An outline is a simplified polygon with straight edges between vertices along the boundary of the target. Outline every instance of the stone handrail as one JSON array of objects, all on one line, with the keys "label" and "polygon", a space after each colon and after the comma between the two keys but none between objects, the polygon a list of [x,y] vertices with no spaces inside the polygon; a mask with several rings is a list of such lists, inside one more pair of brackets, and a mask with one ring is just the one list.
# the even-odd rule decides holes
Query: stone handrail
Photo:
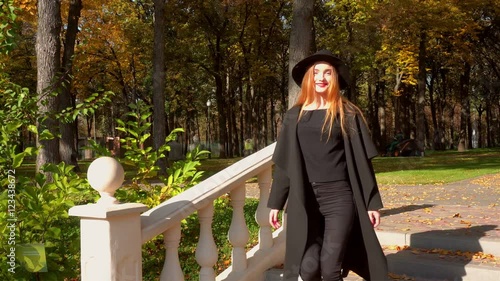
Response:
[{"label": "stone handrail", "polygon": [[[281,228],[273,233],[268,221],[269,210],[266,206],[272,177],[272,156],[275,144],[271,145],[241,160],[176,196],[149,210],[144,205],[136,203],[127,203],[119,204],[113,196],[115,191],[123,181],[123,169],[113,158],[105,157],[95,160],[89,168],[88,175],[91,186],[100,192],[101,198],[96,204],[74,207],[69,210],[70,215],[81,217],[81,262],[82,280],[142,280],[141,245],[163,233],[166,252],[165,261],[160,280],[185,281],[178,255],[178,249],[181,237],[181,221],[195,212],[199,213],[200,233],[195,256],[200,268],[200,280],[251,280],[255,281],[264,280],[264,272],[269,268],[284,261],[284,232]],[[233,215],[228,235],[229,242],[232,246],[232,265],[217,277],[213,268],[217,261],[217,250],[212,236],[213,203],[216,198],[230,193]],[[249,238],[248,230],[244,219],[245,181],[257,176],[260,192],[259,203],[255,216],[259,229],[259,244],[248,252],[244,249]]]}]

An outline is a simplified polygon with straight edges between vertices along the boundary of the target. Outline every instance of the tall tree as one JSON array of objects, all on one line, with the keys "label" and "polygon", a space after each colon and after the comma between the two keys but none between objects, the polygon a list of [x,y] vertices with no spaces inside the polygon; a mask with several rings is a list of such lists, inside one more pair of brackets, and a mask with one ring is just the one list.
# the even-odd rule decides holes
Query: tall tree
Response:
[{"label": "tall tree", "polygon": [[[59,123],[52,115],[58,110],[58,103],[57,92],[60,86],[58,74],[60,70],[60,51],[61,47],[60,40],[61,25],[60,10],[61,0],[38,0],[38,21],[36,45],[37,65],[37,89],[39,113],[44,118],[39,121],[38,126],[39,132],[45,129],[49,129],[52,133],[56,133]],[[40,148],[36,163],[37,169],[46,163],[58,163],[60,159],[58,138],[47,140],[37,139],[37,144]]]},{"label": "tall tree", "polygon": [[[62,80],[64,84],[61,90],[60,97],[60,109],[71,108],[75,106],[75,99],[76,95],[73,94],[71,85],[73,79],[72,72],[73,58],[75,51],[75,47],[78,30],[78,24],[82,7],[82,0],[71,0],[69,9],[67,25],[64,42],[64,49],[62,59]],[[68,118],[60,123],[60,129],[61,135],[59,143],[59,148],[61,159],[64,162],[75,166],[75,170],[79,171],[77,160],[78,156],[77,145],[78,134],[77,133],[77,122]]]},{"label": "tall tree", "polygon": [[307,56],[310,55],[315,41],[313,16],[314,10],[314,0],[294,0],[290,38],[289,59],[289,72],[288,79],[289,77],[288,88],[289,93],[288,104],[288,108],[291,108],[295,102],[299,91],[299,87],[295,83],[291,77],[292,70],[295,64]]},{"label": "tall tree", "polygon": [[[154,148],[158,149],[164,144],[166,136],[166,125],[165,102],[165,0],[154,0],[154,39],[153,62],[153,132]],[[159,159],[159,163],[161,173],[166,173],[166,163],[165,158]]]},{"label": "tall tree", "polygon": [[418,73],[418,80],[416,112],[416,137],[418,149],[422,156],[424,155],[425,147],[425,106],[426,82],[427,78],[426,71],[426,45],[427,35],[425,30],[421,30],[420,35],[419,49],[418,58],[418,64],[419,68]]}]

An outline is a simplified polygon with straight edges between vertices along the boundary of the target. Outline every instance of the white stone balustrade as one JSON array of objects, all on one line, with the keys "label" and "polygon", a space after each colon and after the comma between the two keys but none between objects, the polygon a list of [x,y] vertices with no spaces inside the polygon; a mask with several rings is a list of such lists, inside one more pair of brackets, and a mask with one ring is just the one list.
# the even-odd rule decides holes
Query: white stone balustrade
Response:
[{"label": "white stone balustrade", "polygon": [[258,183],[260,191],[259,198],[259,204],[255,216],[256,221],[259,226],[259,249],[270,249],[273,245],[272,229],[269,223],[269,215],[270,209],[267,207],[272,179],[272,169],[266,169],[258,175]]},{"label": "white stone balustrade", "polygon": [[[285,239],[283,228],[273,232],[268,222],[269,210],[267,206],[272,175],[272,155],[275,144],[272,144],[223,170],[195,186],[149,210],[144,205],[135,203],[119,203],[114,197],[114,193],[123,181],[123,168],[113,158],[105,157],[95,160],[89,168],[88,174],[89,182],[100,193],[101,197],[96,204],[72,207],[69,215],[81,217],[81,261],[82,281],[115,281],[142,280],[141,245],[159,235],[163,234],[165,249],[165,261],[160,277],[160,281],[184,281],[178,251],[181,240],[181,221],[197,211],[201,227],[195,257],[201,267],[199,281],[264,281],[264,271],[273,266],[282,263],[284,259]],[[228,236],[232,247],[232,265],[216,277],[214,267],[217,261],[218,255],[212,232],[212,224],[214,213],[213,203],[215,199],[230,193],[233,215]],[[244,251],[249,239],[248,228],[244,220],[245,181],[257,176],[260,190],[259,205],[255,214],[255,219],[259,226],[259,244],[248,252]]]},{"label": "white stone balustrade", "polygon": [[230,193],[231,203],[233,210],[232,219],[228,235],[228,239],[233,247],[232,252],[232,265],[233,271],[238,272],[243,271],[247,268],[247,264],[246,253],[245,247],[249,239],[249,233],[248,228],[245,221],[244,211],[245,197],[245,184],[241,184],[241,185],[234,189]]},{"label": "white stone balustrade", "polygon": [[165,281],[165,280],[174,281],[184,281],[184,277],[179,260],[178,249],[181,237],[181,224],[179,221],[177,224],[165,232],[164,233],[164,243],[166,251],[165,260],[164,266],[161,273],[160,280]]},{"label": "white stone balustrade", "polygon": [[217,248],[213,238],[212,231],[212,223],[214,211],[213,201],[211,203],[204,207],[198,210],[198,214],[200,225],[200,231],[199,240],[195,255],[196,259],[201,268],[199,275],[199,281],[215,281],[215,272],[213,268],[217,261]]},{"label": "white stone balustrade", "polygon": [[98,191],[102,196],[96,204],[84,205],[72,207],[69,211],[69,215],[80,217],[81,237],[81,281],[131,281],[142,280],[141,228],[140,219],[140,214],[148,209],[144,204],[132,203],[119,204],[114,197],[114,192],[123,184],[124,174],[122,166],[112,157],[101,157],[92,162],[87,173],[88,180],[92,187]]},{"label": "white stone balustrade", "polygon": [[105,205],[119,204],[119,202],[114,196],[115,191],[121,186],[124,180],[124,170],[121,164],[112,157],[100,157],[92,162],[89,167],[87,173],[87,179],[92,188],[99,192],[101,197],[96,204]]}]

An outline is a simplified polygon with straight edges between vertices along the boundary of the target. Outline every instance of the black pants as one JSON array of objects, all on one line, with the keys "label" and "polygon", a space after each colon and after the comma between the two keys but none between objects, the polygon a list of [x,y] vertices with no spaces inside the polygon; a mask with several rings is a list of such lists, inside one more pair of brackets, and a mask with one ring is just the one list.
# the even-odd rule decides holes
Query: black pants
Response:
[{"label": "black pants", "polygon": [[341,273],[342,262],[355,215],[355,209],[352,192],[348,181],[335,181],[334,182],[318,183],[312,183],[312,186],[316,200],[317,206],[324,220],[324,226],[323,237],[317,241],[309,241],[302,260],[300,272],[301,278],[305,281],[335,281],[342,280]]}]

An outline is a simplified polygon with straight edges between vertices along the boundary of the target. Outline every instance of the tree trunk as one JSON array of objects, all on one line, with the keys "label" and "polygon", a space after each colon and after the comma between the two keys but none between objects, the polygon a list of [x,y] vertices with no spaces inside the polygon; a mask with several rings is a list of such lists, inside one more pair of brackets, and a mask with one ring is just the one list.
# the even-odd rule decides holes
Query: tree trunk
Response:
[{"label": "tree trunk", "polygon": [[429,100],[431,115],[433,127],[436,131],[438,127],[437,115],[437,111],[435,102],[434,91],[434,86],[437,75],[437,70],[436,72],[435,67],[433,67],[431,75],[431,79],[429,83]]},{"label": "tree trunk", "polygon": [[416,137],[418,149],[423,157],[425,149],[425,104],[426,82],[426,70],[425,66],[426,56],[426,34],[423,30],[420,37],[419,52],[418,62],[419,60],[418,86],[418,90],[416,108]]},{"label": "tree trunk", "polygon": [[[166,133],[165,93],[165,30],[165,0],[154,0],[154,39],[153,62],[153,135],[154,149],[158,150],[165,143]],[[165,175],[167,164],[166,158],[161,158],[157,164],[160,168],[160,174]]]},{"label": "tree trunk", "polygon": [[429,100],[433,130],[432,146],[434,150],[440,150],[441,148],[441,133],[438,122],[437,113],[437,108],[435,100],[434,91],[435,87],[435,82],[437,78],[438,73],[435,64],[432,69],[431,78],[429,84]]},{"label": "tree trunk", "polygon": [[297,63],[311,53],[311,48],[314,44],[313,22],[314,0],[294,0],[290,39],[289,59],[289,63],[288,104],[288,108],[290,108],[294,105],[300,89],[291,77],[292,70],[296,63]]},{"label": "tree trunk", "polygon": [[[62,61],[62,80],[64,84],[60,97],[60,102],[59,106],[61,110],[71,107],[71,108],[75,108],[75,98],[71,91],[72,79],[72,68],[73,58],[78,30],[78,23],[82,6],[82,0],[71,0],[69,9],[68,20],[64,43],[64,51]],[[77,160],[78,156],[77,145],[77,128],[76,124],[77,120],[67,120],[64,122],[60,122],[60,129],[61,137],[59,141],[61,161],[75,166],[75,171],[79,172],[80,171]]]},{"label": "tree trunk", "polygon": [[471,110],[470,100],[471,99],[467,98],[466,103],[466,110],[467,132],[468,147],[470,148],[474,147],[472,145],[472,135],[473,127],[472,125]]},{"label": "tree trunk", "polygon": [[[219,147],[219,158],[227,158],[227,143],[228,139],[226,127],[227,123],[226,103],[224,93],[225,92],[224,87],[223,78],[219,75],[215,75],[216,85],[216,99],[217,103],[216,106],[218,121],[218,127],[219,141],[218,139]],[[221,61],[222,59],[219,55],[216,61],[216,73],[220,74],[221,70]],[[216,47],[219,51],[220,54],[220,46]],[[212,129],[216,130],[215,125]],[[212,135],[218,135],[216,133]]]},{"label": "tree trunk", "polygon": [[227,157],[230,158],[234,157],[235,132],[236,132],[235,124],[234,120],[234,108],[231,106],[234,104],[233,99],[234,94],[231,87],[229,86],[230,82],[229,80],[227,83],[228,92],[227,93],[227,97],[229,101],[227,105],[227,120],[228,142]]},{"label": "tree trunk", "polygon": [[382,78],[384,75],[384,69],[376,69],[376,82],[374,96],[374,106],[373,104],[374,112],[374,121],[372,129],[373,135],[376,139],[375,140],[378,144],[379,150],[384,151],[386,147],[387,143],[386,121],[385,102],[385,83]]},{"label": "tree trunk", "polygon": [[[54,113],[58,110],[58,99],[56,93],[60,86],[60,81],[58,78],[58,72],[60,69],[60,51],[61,47],[60,42],[61,23],[60,12],[60,0],[38,0],[38,23],[36,39],[37,69],[37,88],[39,115],[47,118],[37,124],[39,133],[46,129],[56,134],[59,122],[49,114]],[[49,140],[41,140],[37,136],[37,145],[40,149],[36,162],[37,172],[45,163],[56,163],[60,162],[59,146],[59,140],[56,138]]]},{"label": "tree trunk", "polygon": [[488,148],[491,148],[492,146],[491,121],[491,105],[490,103],[486,103],[486,110],[485,108],[486,114],[486,144]]},{"label": "tree trunk", "polygon": [[479,105],[477,109],[478,116],[477,125],[477,140],[478,148],[483,148],[483,139],[482,134],[483,136],[482,127],[482,116],[484,111],[485,111],[482,105]]},{"label": "tree trunk", "polygon": [[[245,137],[247,136],[245,132],[246,132],[248,124],[246,122],[247,111],[245,105],[244,107],[243,83],[241,78],[241,74],[240,73],[240,77],[238,80],[238,92],[240,93],[238,103],[237,102],[239,109],[240,114],[239,115],[240,129],[239,134],[239,138],[242,144],[244,145]],[[244,155],[243,152],[244,148],[240,148],[240,155]]]},{"label": "tree trunk", "polygon": [[451,132],[453,129],[453,125],[452,120],[449,120],[450,127],[450,136],[446,144],[446,140],[445,142],[446,136],[446,113],[445,113],[447,105],[446,98],[448,94],[448,87],[447,70],[441,69],[440,73],[441,77],[441,92],[438,98],[437,102],[439,106],[439,115],[440,113],[439,125],[441,144],[441,149],[444,150],[447,148],[447,144],[448,143],[451,149],[453,142],[453,136]]},{"label": "tree trunk", "polygon": [[460,78],[460,92],[461,108],[461,112],[459,140],[458,150],[463,151],[467,149],[467,143],[466,138],[468,134],[468,130],[467,127],[469,123],[469,117],[468,115],[470,111],[469,106],[469,93],[468,91],[470,79],[470,72],[471,68],[469,63],[464,63],[464,71]]}]

